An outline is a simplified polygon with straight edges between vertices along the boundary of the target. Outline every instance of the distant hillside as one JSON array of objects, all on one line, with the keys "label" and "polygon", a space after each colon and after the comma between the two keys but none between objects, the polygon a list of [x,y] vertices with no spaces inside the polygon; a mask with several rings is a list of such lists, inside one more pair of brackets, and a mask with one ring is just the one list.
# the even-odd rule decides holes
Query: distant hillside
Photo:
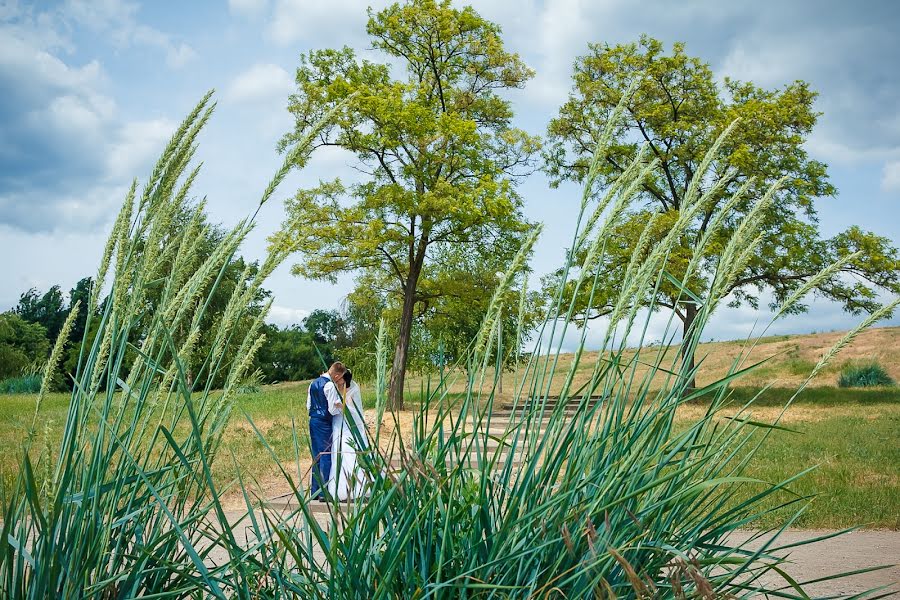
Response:
[{"label": "distant hillside", "polygon": [[[821,356],[847,332],[830,332],[817,334],[772,336],[760,339],[743,363],[745,367],[770,357],[769,362],[740,379],[735,385],[758,387],[771,384],[775,387],[795,388],[805,380]],[[895,381],[900,382],[900,327],[884,327],[865,330],[848,346],[811,382],[811,386],[836,386],[840,370],[849,363],[875,360],[883,366]],[[697,384],[702,386],[723,377],[737,358],[751,347],[746,340],[702,343],[697,352],[698,362],[702,359]],[[576,387],[590,378],[598,352],[584,352],[575,376]],[[559,358],[553,389],[562,384],[573,358],[573,354],[562,354]],[[671,366],[680,348],[674,346],[667,349],[662,364]],[[504,376],[504,395],[510,395],[514,387],[513,374],[507,372]],[[655,346],[642,350],[642,360],[652,361],[651,351],[663,351]],[[421,383],[420,377],[411,377],[409,381],[410,391],[419,391]],[[450,391],[463,391],[464,377],[460,377]],[[633,356],[633,352],[626,352],[626,356]]]}]

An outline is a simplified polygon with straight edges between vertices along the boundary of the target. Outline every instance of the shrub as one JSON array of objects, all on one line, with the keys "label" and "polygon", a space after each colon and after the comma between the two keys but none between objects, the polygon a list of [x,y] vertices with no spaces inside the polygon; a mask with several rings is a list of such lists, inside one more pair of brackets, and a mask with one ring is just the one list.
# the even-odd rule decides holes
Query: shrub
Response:
[{"label": "shrub", "polygon": [[41,376],[37,374],[28,374],[17,377],[8,378],[0,381],[0,394],[34,394],[39,392],[41,387]]},{"label": "shrub", "polygon": [[860,387],[889,386],[894,385],[894,381],[882,366],[876,362],[859,364],[850,364],[844,367],[841,372],[838,381],[839,387],[845,388]]}]

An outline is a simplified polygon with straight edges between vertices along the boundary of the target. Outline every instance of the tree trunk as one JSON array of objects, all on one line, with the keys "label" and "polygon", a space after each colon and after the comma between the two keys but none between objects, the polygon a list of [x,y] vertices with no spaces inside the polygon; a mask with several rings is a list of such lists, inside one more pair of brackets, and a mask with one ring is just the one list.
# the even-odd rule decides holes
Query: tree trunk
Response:
[{"label": "tree trunk", "polygon": [[411,270],[404,293],[404,297],[399,329],[392,366],[389,390],[389,409],[394,410],[402,410],[404,406],[403,398],[405,378],[414,312],[417,282],[420,270],[418,267],[415,271]]},{"label": "tree trunk", "polygon": [[681,350],[683,363],[683,373],[687,374],[691,373],[685,392],[690,392],[696,388],[696,377],[692,374],[695,367],[694,354],[694,349],[689,347],[688,336],[692,326],[696,318],[698,310],[697,306],[692,301],[685,304],[683,324],[683,337],[681,346]]}]

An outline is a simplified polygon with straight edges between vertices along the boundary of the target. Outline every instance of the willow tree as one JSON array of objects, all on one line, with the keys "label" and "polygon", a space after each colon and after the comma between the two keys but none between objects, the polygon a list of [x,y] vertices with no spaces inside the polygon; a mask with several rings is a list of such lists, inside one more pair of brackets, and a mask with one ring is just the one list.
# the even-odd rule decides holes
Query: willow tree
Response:
[{"label": "willow tree", "polygon": [[[598,283],[590,302],[591,286],[584,286],[576,299],[576,316],[581,323],[607,314],[634,251],[650,251],[677,219],[684,199],[705,155],[725,129],[734,124],[707,176],[698,182],[707,202],[667,260],[671,279],[663,280],[655,295],[649,294],[648,304],[673,310],[681,321],[687,337],[720,260],[725,241],[733,237],[741,220],[776,182],[778,188],[765,210],[756,253],[732,279],[728,291],[733,306],[745,303],[757,308],[762,292],[770,292],[774,310],[822,269],[840,258],[856,255],[816,287],[817,293],[854,313],[878,308],[878,289],[900,290],[898,255],[889,240],[853,227],[829,239],[821,237],[817,222],[816,200],[837,193],[828,178],[826,165],[809,157],[804,145],[819,116],[812,105],[817,95],[801,80],[774,91],[726,78],[720,84],[707,64],[686,54],[683,44],[675,44],[668,55],[659,41],[643,36],[638,44],[617,45],[595,44],[575,62],[573,90],[549,126],[545,161],[553,184],[584,179],[601,131],[629,86],[638,81],[599,173],[599,180],[609,186],[643,148],[659,165],[643,185],[641,200],[617,225],[602,260],[591,267]],[[680,286],[695,249],[713,221],[722,218],[724,225],[702,251],[702,265]],[[647,223],[652,223],[650,239],[639,241]],[[801,303],[792,305],[787,313],[807,310]]]},{"label": "willow tree", "polygon": [[538,141],[511,125],[513,114],[509,101],[499,95],[505,89],[522,87],[533,73],[517,55],[504,50],[499,27],[478,15],[472,8],[454,9],[448,1],[414,0],[369,13],[367,29],[373,48],[386,56],[383,63],[360,59],[351,48],[313,51],[303,56],[296,75],[297,90],[289,99],[289,109],[296,119],[295,128],[280,141],[283,150],[306,137],[314,123],[329,110],[339,106],[337,119],[316,137],[315,146],[334,146],[353,154],[361,180],[347,186],[339,180],[323,182],[315,188],[302,190],[288,204],[288,228],[299,242],[302,259],[293,272],[309,278],[332,279],[339,273],[350,271],[374,274],[378,280],[390,280],[390,292],[400,311],[389,393],[392,406],[400,408],[411,333],[417,304],[445,293],[439,286],[421,290],[422,274],[444,246],[457,246],[474,255],[490,253],[494,242],[506,235],[518,235],[527,227],[515,189],[515,177],[526,173]]}]

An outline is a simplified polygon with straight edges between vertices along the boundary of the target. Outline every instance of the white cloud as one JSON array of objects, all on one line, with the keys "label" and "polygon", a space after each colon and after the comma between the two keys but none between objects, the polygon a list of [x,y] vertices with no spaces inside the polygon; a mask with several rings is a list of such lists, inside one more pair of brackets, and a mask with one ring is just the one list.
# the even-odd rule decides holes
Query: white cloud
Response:
[{"label": "white cloud", "polygon": [[160,153],[166,142],[174,131],[177,124],[172,120],[165,118],[159,118],[150,120],[129,122],[120,127],[110,147],[107,157],[107,172],[109,177],[125,179],[143,176],[149,168],[151,163]]},{"label": "white cloud", "polygon": [[278,65],[270,64],[256,64],[235,77],[228,87],[226,94],[227,98],[237,103],[251,103],[276,99],[283,102],[293,89],[293,79],[287,71]]},{"label": "white cloud", "polygon": [[[5,90],[0,105],[0,223],[26,231],[95,231],[109,221],[132,177],[144,174],[150,162],[159,152],[176,124],[166,119],[125,121],[106,89],[109,83],[98,60],[93,60],[83,65],[69,64],[57,53],[66,46],[56,44],[57,37],[37,31],[39,21],[46,28],[61,25],[46,22],[47,16],[43,14],[36,17],[27,16],[14,26],[0,23],[0,86]],[[130,17],[131,13],[116,2],[99,3],[95,14],[83,3],[74,2],[65,7],[78,19],[91,19],[92,26],[104,27]]]},{"label": "white cloud", "polygon": [[886,192],[900,192],[900,161],[896,160],[894,161],[886,162],[883,167],[881,183],[881,189]]},{"label": "white cloud", "polygon": [[88,235],[101,229],[115,216],[117,207],[122,203],[128,187],[117,183],[102,181],[88,187],[80,187],[74,190],[69,189],[65,186],[61,189],[50,190],[51,200],[47,200],[48,190],[42,188],[10,191],[0,194],[0,225],[28,234],[51,232],[55,235],[83,234]]},{"label": "white cloud", "polygon": [[307,310],[273,305],[270,310],[267,319],[269,323],[284,327],[301,324],[303,320],[311,313]]},{"label": "white cloud", "polygon": [[0,256],[9,257],[4,266],[4,285],[0,287],[0,311],[5,311],[16,305],[20,294],[32,287],[45,290],[54,285],[60,285],[64,291],[69,291],[80,278],[94,275],[102,253],[106,236],[105,232],[85,233],[63,233],[59,232],[27,233],[0,223]]},{"label": "white cloud", "polygon": [[166,61],[168,66],[175,69],[181,68],[193,60],[198,56],[196,51],[189,45],[183,42],[176,45],[171,45],[166,48]]},{"label": "white cloud", "polygon": [[835,132],[827,132],[820,129],[812,133],[805,144],[806,148],[815,159],[824,160],[827,164],[846,165],[857,165],[861,163],[882,161],[889,157],[900,153],[900,147],[869,145],[858,145],[849,143],[840,139],[840,134]]},{"label": "white cloud", "polygon": [[231,13],[247,17],[256,17],[264,13],[268,8],[269,0],[228,0],[229,9]]},{"label": "white cloud", "polygon": [[102,83],[104,76],[99,62],[95,60],[79,67],[68,65],[45,49],[45,40],[23,27],[1,27],[0,32],[0,73],[5,77],[15,77],[18,85],[14,88],[8,88],[5,93],[31,95],[54,89],[70,90],[74,89],[87,90]]},{"label": "white cloud", "polygon": [[161,50],[165,55],[167,65],[174,69],[179,69],[197,57],[197,52],[185,42],[174,40],[169,34],[137,21],[137,14],[139,7],[136,3],[123,0],[68,0],[61,10],[61,15],[64,20],[71,20],[99,33],[106,35],[118,46],[144,45]]},{"label": "white cloud", "polygon": [[[359,47],[366,47],[365,39],[366,5],[356,0],[277,0],[268,29],[268,35],[276,44],[285,45],[301,42],[314,48],[322,46],[337,47],[346,44]],[[390,3],[385,0],[373,0],[367,4],[374,10],[379,10]]]}]

